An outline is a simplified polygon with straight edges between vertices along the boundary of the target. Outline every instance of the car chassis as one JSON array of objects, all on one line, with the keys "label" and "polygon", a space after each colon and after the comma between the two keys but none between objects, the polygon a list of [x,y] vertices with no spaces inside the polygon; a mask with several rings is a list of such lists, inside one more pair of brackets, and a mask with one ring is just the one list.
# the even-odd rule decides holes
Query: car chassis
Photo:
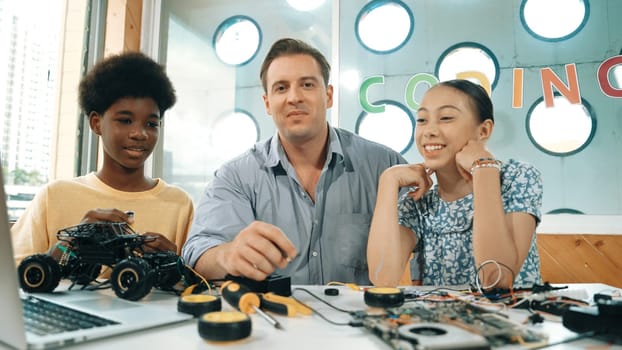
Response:
[{"label": "car chassis", "polygon": [[70,279],[74,284],[88,285],[97,279],[105,265],[112,269],[109,281],[113,290],[118,297],[129,300],[139,300],[149,293],[152,287],[169,290],[182,279],[183,264],[175,252],[146,252],[143,247],[148,242],[153,241],[157,237],[137,234],[126,222],[96,222],[81,224],[62,229],[56,234],[59,242],[56,247],[63,253],[58,261],[48,254],[36,254],[26,257],[18,266],[19,282],[25,292],[52,292],[58,285],[62,278]]}]

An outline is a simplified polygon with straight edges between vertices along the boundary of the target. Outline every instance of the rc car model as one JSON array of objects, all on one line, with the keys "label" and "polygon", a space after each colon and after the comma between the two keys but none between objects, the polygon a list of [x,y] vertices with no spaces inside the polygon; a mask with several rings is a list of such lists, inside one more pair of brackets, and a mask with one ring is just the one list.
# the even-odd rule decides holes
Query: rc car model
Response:
[{"label": "rc car model", "polygon": [[18,266],[18,272],[21,288],[27,292],[52,292],[63,278],[71,280],[74,284],[87,285],[96,280],[100,274],[103,266],[109,266],[111,270],[109,282],[116,295],[121,298],[134,301],[142,298],[150,292],[152,287],[170,291],[182,277],[183,264],[175,252],[148,252],[144,250],[144,244],[155,239],[153,236],[139,235],[126,222],[98,222],[81,224],[62,229],[56,234],[59,242],[57,246],[63,253],[58,261],[48,254],[37,254],[26,257]]}]

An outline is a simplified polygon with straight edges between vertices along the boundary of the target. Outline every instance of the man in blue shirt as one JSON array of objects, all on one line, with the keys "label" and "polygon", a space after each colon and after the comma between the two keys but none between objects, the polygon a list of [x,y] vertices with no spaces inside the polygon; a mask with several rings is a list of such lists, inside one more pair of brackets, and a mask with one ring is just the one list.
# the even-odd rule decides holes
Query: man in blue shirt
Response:
[{"label": "man in blue shirt", "polygon": [[299,40],[281,39],[274,43],[263,62],[260,75],[265,93],[263,97],[267,113],[273,117],[277,130],[273,137],[257,144],[244,154],[226,163],[215,173],[196,209],[194,221],[182,253],[187,263],[208,279],[223,278],[226,274],[241,275],[261,281],[274,272],[291,277],[294,284],[323,284],[333,281],[369,284],[366,255],[368,233],[375,202],[379,175],[389,166],[406,162],[400,154],[387,147],[364,139],[347,131],[331,127],[326,120],[326,110],[333,105],[333,88],[329,83],[330,64],[318,50]]}]

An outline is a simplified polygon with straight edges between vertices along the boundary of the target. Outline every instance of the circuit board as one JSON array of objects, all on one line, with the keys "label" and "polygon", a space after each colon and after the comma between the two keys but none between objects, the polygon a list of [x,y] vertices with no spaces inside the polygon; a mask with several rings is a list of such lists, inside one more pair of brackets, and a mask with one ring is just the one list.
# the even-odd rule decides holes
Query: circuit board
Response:
[{"label": "circuit board", "polygon": [[491,349],[514,345],[530,348],[546,344],[548,336],[533,331],[522,325],[512,321],[499,312],[492,311],[469,302],[455,299],[443,301],[422,301],[408,302],[401,307],[387,309],[383,316],[367,317],[363,318],[363,325],[379,337],[394,349],[405,350],[468,349]]}]

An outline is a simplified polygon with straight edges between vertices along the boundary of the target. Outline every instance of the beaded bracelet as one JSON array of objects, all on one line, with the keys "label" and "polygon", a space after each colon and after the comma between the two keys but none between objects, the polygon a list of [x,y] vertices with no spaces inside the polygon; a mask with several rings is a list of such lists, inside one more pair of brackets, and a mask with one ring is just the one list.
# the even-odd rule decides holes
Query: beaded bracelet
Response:
[{"label": "beaded bracelet", "polygon": [[470,170],[470,174],[473,175],[473,174],[476,169],[483,168],[495,168],[500,171],[502,162],[494,158],[481,158],[479,159],[478,159],[473,162]]}]

